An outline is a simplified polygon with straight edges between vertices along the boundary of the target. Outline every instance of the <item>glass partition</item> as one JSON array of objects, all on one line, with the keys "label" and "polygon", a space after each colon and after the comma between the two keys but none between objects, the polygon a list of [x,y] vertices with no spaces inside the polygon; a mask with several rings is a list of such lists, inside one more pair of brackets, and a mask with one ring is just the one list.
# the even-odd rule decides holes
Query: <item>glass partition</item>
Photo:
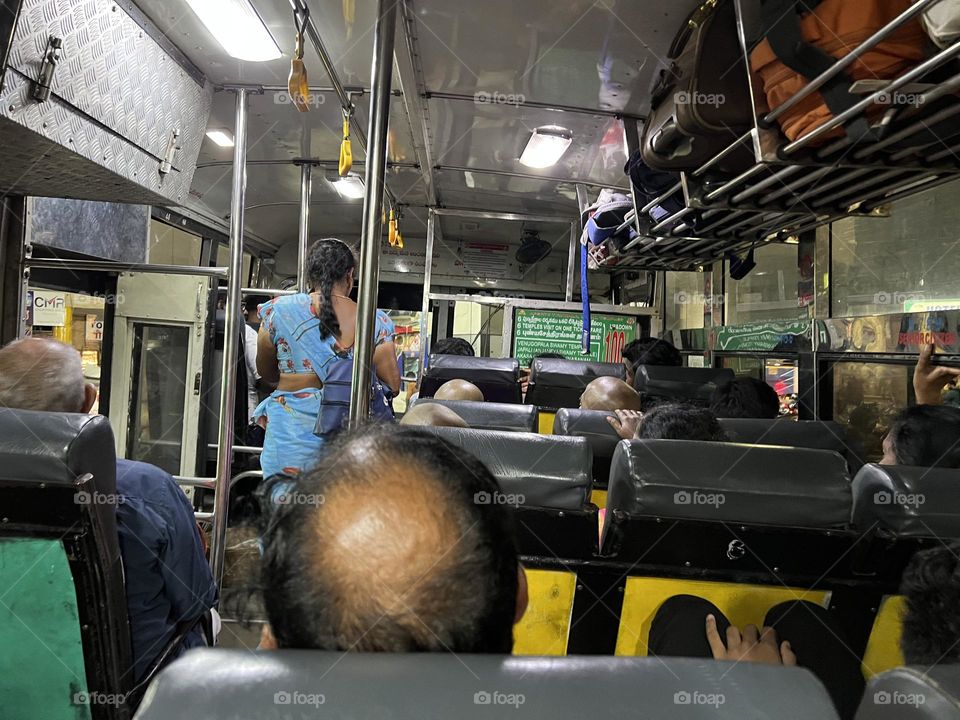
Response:
[{"label": "glass partition", "polygon": [[799,278],[797,245],[777,243],[772,243],[755,249],[756,268],[742,280],[732,280],[729,275],[729,261],[725,261],[726,270],[725,325],[739,325],[753,322],[776,320],[792,320],[806,317],[807,310],[798,306],[798,282]]}]

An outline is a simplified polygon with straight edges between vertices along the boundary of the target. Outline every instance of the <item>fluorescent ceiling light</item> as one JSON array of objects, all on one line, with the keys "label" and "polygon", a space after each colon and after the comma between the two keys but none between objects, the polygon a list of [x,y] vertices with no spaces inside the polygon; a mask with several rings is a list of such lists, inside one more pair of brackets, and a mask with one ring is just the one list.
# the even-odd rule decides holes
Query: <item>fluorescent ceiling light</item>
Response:
[{"label": "fluorescent ceiling light", "polygon": [[356,176],[351,175],[334,181],[333,184],[340,196],[346,199],[359,199],[364,197],[364,185],[362,179]]},{"label": "fluorescent ceiling light", "polygon": [[255,62],[273,60],[282,57],[280,49],[249,0],[187,0],[188,4],[207,29],[230,56],[240,60]]},{"label": "fluorescent ceiling light", "polygon": [[206,134],[209,139],[219,146],[226,148],[234,147],[235,143],[232,133],[229,130],[216,129],[212,130],[209,130]]},{"label": "fluorescent ceiling light", "polygon": [[534,130],[520,158],[520,163],[530,168],[547,168],[557,163],[570,145],[573,137],[570,131],[558,126],[543,126]]}]

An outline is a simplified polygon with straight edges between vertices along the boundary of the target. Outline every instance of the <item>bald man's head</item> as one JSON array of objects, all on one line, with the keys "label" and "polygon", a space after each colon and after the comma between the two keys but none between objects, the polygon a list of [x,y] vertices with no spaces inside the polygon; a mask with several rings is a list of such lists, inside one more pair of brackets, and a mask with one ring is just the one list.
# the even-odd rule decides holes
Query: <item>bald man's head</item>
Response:
[{"label": "bald man's head", "polygon": [[406,412],[400,422],[402,425],[469,428],[468,424],[458,414],[448,407],[440,404],[423,401],[416,404]]},{"label": "bald man's head", "polygon": [[29,410],[61,412],[88,412],[96,397],[96,388],[85,383],[80,355],[75,348],[52,339],[38,338],[26,338],[13,341],[0,349],[0,407]]},{"label": "bald man's head", "polygon": [[581,396],[581,409],[610,411],[621,410],[641,410],[641,398],[638,392],[632,388],[624,381],[614,377],[604,376],[595,379],[589,383]]},{"label": "bald man's head", "polygon": [[511,518],[505,506],[477,501],[498,492],[498,485],[486,467],[473,456],[435,436],[413,428],[374,426],[342,435],[324,455],[319,466],[283,487],[266,489],[278,501],[264,532],[263,577],[265,603],[274,638],[280,648],[400,652],[431,651],[510,653],[518,599],[518,562]]},{"label": "bald man's head", "polygon": [[453,379],[446,382],[438,388],[434,395],[437,400],[463,400],[484,402],[484,397],[482,391],[475,385],[468,381],[461,379]]}]

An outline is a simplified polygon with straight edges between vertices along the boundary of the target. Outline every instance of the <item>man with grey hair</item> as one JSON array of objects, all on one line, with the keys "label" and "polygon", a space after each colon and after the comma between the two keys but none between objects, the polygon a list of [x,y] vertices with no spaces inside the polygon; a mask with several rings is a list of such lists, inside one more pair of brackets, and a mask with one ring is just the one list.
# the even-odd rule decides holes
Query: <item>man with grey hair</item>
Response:
[{"label": "man with grey hair", "polygon": [[[156,466],[118,458],[116,478],[116,509],[119,545],[123,562],[128,613],[134,653],[134,681],[143,676],[176,632],[178,624],[199,618],[218,602],[218,590],[204,556],[203,545],[190,503],[170,475]],[[27,338],[14,341],[0,349],[0,406],[15,409],[53,412],[88,413],[96,400],[98,390],[85,382],[79,353],[72,347],[51,339]],[[195,626],[174,656],[188,648],[203,644],[202,628]]]}]

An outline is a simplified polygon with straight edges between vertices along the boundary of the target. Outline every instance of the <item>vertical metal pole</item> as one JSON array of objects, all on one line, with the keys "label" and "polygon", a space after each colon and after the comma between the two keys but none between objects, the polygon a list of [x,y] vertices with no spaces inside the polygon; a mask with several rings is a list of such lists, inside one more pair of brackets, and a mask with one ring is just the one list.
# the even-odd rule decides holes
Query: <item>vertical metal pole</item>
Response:
[{"label": "vertical metal pole", "polygon": [[574,279],[578,254],[577,255],[579,236],[579,221],[571,222],[568,256],[565,297],[566,302],[572,302],[573,297]]},{"label": "vertical metal pole", "polygon": [[301,167],[300,209],[298,243],[298,261],[297,284],[299,292],[304,293],[309,292],[307,270],[307,259],[309,236],[310,205],[312,190],[312,166],[305,162]]},{"label": "vertical metal pole", "polygon": [[243,259],[244,217],[246,182],[247,115],[247,89],[237,88],[234,136],[235,143],[233,165],[230,225],[230,255],[225,316],[224,348],[221,377],[217,466],[217,480],[211,549],[211,563],[214,579],[219,584],[223,576],[226,532],[228,517],[234,431],[237,360],[241,327],[241,278]]},{"label": "vertical metal pole", "polygon": [[373,343],[379,272],[379,259],[382,225],[382,211],[385,182],[386,157],[397,8],[397,0],[378,0],[378,14],[374,30],[374,49],[371,74],[371,102],[365,170],[366,186],[359,272],[360,278],[353,374],[351,390],[350,425],[354,428],[368,416],[371,385],[370,380],[374,347]]},{"label": "vertical metal pole", "polygon": [[434,211],[430,208],[428,215],[422,304],[420,332],[420,364],[418,376],[418,383],[423,378],[429,353],[430,339],[429,311],[430,307],[430,294],[432,279],[432,264],[434,251],[436,216]]}]

